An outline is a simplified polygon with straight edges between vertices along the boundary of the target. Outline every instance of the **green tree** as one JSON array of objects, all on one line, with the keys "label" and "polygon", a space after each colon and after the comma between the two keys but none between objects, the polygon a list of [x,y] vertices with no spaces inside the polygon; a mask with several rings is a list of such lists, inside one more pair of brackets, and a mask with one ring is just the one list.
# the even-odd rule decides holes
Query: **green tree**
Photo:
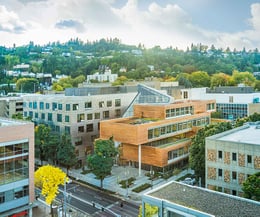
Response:
[{"label": "green tree", "polygon": [[35,93],[37,90],[39,86],[39,81],[35,78],[21,78],[17,80],[16,85],[16,89],[18,92],[31,93]]},{"label": "green tree", "polygon": [[197,72],[192,72],[190,76],[189,77],[190,82],[191,82],[193,87],[209,87],[210,85],[210,77],[207,72],[203,71],[195,71]]},{"label": "green tree", "polygon": [[228,86],[230,83],[230,78],[231,80],[230,76],[224,73],[216,73],[218,74],[213,74],[211,77],[211,82],[210,80],[211,86],[210,84],[211,88],[213,87],[224,86]]},{"label": "green tree", "polygon": [[114,145],[112,138],[108,140],[97,140],[95,141],[94,150],[94,154],[90,155],[87,159],[88,165],[89,167],[98,179],[100,179],[101,184],[100,187],[103,188],[103,181],[105,177],[111,174],[114,158],[117,154],[117,150]]},{"label": "green tree", "polygon": [[51,131],[50,127],[45,126],[44,124],[41,124],[35,127],[35,156],[39,158],[41,162],[41,165],[43,165],[43,161],[47,159],[48,145],[47,145],[49,141],[50,131]]},{"label": "green tree", "polygon": [[69,169],[76,164],[77,160],[75,152],[75,149],[71,142],[71,139],[69,135],[63,134],[61,137],[59,147],[57,153],[57,160],[60,162],[58,163],[66,167],[67,173],[68,174]]},{"label": "green tree", "polygon": [[251,86],[255,83],[256,79],[253,75],[252,73],[248,72],[240,72],[236,70],[234,70],[232,75],[232,79],[236,85],[241,84],[245,84],[247,86]]},{"label": "green tree", "polygon": [[[145,203],[145,216],[147,217],[151,217],[156,216],[154,215],[158,213],[158,207],[156,206],[152,206],[149,204]],[[139,213],[138,217],[142,217],[142,207],[141,205],[139,209]]]},{"label": "green tree", "polygon": [[260,172],[258,172],[254,174],[249,176],[243,184],[242,189],[244,193],[243,196],[246,198],[258,201],[260,201]]},{"label": "green tree", "polygon": [[190,151],[189,160],[190,167],[195,171],[196,176],[201,178],[201,184],[204,185],[205,183],[205,138],[225,131],[233,128],[230,122],[220,122],[222,123],[212,124],[210,125],[200,129],[192,140],[192,142],[191,146],[189,150]]}]

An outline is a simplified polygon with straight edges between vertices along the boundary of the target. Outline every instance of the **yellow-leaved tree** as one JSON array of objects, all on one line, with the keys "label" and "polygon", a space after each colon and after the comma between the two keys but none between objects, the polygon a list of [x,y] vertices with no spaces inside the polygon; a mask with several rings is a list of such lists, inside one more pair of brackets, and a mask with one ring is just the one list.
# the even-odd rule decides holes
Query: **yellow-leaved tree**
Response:
[{"label": "yellow-leaved tree", "polygon": [[35,171],[35,185],[41,189],[41,193],[45,198],[46,203],[48,204],[52,204],[53,200],[54,200],[58,193],[58,189],[59,185],[64,185],[65,181],[67,182],[68,178],[64,172],[59,168],[50,165],[46,165],[41,167]]}]

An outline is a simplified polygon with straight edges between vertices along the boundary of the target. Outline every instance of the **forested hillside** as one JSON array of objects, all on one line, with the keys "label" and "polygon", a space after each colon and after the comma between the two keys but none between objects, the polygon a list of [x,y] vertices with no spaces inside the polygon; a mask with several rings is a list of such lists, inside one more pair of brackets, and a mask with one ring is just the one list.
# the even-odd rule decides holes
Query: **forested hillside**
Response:
[{"label": "forested hillside", "polygon": [[[98,71],[101,72],[100,66],[106,66],[110,68],[112,72],[130,79],[141,80],[147,77],[157,77],[165,81],[179,80],[183,84],[188,87],[205,86],[235,85],[242,79],[237,75],[234,79],[234,72],[238,74],[243,73],[249,85],[257,85],[253,77],[253,72],[260,72],[260,54],[258,49],[252,50],[248,50],[244,49],[240,51],[220,48],[210,47],[203,45],[190,45],[185,51],[170,47],[163,49],[158,46],[147,49],[143,45],[135,46],[122,44],[118,38],[113,39],[102,39],[98,41],[90,42],[84,42],[78,39],[72,39],[66,43],[53,42],[43,46],[36,45],[32,42],[25,46],[16,47],[15,44],[12,48],[0,47],[0,70],[1,74],[0,79],[0,84],[17,82],[17,78],[9,78],[6,74],[7,70],[12,70],[16,64],[30,64],[29,72],[37,73],[49,73],[53,76],[64,74],[75,78],[81,75],[86,76],[94,73]],[[198,81],[198,79],[204,79],[204,81]]]}]

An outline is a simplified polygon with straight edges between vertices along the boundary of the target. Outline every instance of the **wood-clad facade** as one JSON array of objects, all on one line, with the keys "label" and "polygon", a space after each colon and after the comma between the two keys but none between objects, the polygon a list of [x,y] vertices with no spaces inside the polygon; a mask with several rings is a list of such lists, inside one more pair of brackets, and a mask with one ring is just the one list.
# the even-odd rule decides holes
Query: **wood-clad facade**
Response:
[{"label": "wood-clad facade", "polygon": [[112,136],[115,142],[120,145],[120,158],[121,162],[130,162],[137,165],[148,168],[151,166],[164,169],[169,166],[174,166],[175,164],[188,162],[189,148],[191,143],[191,139],[199,128],[204,126],[210,123],[210,113],[215,110],[215,100],[193,101],[187,100],[185,101],[175,101],[174,103],[154,105],[152,104],[138,104],[134,105],[134,116],[127,118],[119,118],[100,122],[100,139],[107,139]]}]

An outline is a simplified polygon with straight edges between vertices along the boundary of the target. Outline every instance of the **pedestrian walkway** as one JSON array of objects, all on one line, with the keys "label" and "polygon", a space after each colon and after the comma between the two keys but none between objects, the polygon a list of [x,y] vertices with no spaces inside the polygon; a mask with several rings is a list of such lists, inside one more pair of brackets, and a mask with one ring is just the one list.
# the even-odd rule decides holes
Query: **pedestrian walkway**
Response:
[{"label": "pedestrian walkway", "polygon": [[[103,188],[108,190],[114,192],[121,197],[134,200],[136,202],[141,202],[141,196],[146,192],[156,187],[166,183],[170,181],[175,180],[182,177],[188,173],[192,174],[195,173],[191,170],[184,170],[177,175],[173,176],[166,180],[162,178],[158,178],[155,180],[151,181],[148,176],[145,175],[148,171],[141,170],[141,174],[139,177],[139,172],[138,168],[136,168],[129,166],[113,166],[112,170],[111,175],[105,178],[103,182]],[[96,178],[93,173],[82,174],[82,169],[73,169],[69,171],[69,176],[76,180],[80,180],[84,182],[88,183],[94,186],[100,187],[100,180]],[[134,183],[128,188],[122,188],[119,182],[131,178],[135,178]],[[151,184],[151,187],[139,193],[136,193],[131,190],[146,183]]]}]

